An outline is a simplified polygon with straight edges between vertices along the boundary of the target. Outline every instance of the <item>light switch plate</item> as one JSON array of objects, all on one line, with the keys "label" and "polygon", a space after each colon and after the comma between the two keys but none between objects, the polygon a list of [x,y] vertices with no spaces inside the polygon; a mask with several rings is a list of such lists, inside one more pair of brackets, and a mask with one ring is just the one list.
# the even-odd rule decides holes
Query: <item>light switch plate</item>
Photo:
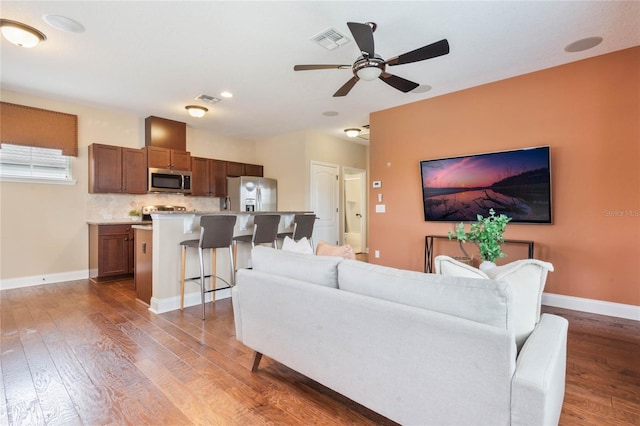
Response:
[{"label": "light switch plate", "polygon": [[386,206],[383,204],[377,204],[375,207],[376,214],[377,213],[385,213],[386,209]]}]

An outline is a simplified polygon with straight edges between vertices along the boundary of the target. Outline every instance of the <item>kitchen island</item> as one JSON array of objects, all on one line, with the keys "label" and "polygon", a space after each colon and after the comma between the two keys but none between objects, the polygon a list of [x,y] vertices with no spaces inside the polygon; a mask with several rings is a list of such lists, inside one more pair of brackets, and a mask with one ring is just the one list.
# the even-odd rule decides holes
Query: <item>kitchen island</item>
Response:
[{"label": "kitchen island", "polygon": [[[233,236],[251,235],[253,231],[253,217],[262,214],[277,214],[281,216],[278,232],[292,232],[294,216],[298,214],[313,214],[306,211],[257,212],[240,212],[218,211],[214,212],[162,212],[152,213],[152,292],[149,309],[157,314],[180,309],[180,241],[200,238],[200,217],[204,215],[235,215],[237,219]],[[218,250],[216,269],[217,275],[226,281],[231,283],[229,256],[225,249]],[[200,290],[197,282],[185,281],[185,307],[200,304]],[[196,250],[187,250],[186,278],[199,277],[199,262]],[[249,266],[251,245],[247,244],[238,244],[236,269]],[[226,289],[206,294],[206,301],[211,301],[214,294],[216,300],[230,297],[230,290]],[[205,276],[211,273],[210,256],[205,256]],[[217,287],[227,286],[223,281],[217,279]]]}]

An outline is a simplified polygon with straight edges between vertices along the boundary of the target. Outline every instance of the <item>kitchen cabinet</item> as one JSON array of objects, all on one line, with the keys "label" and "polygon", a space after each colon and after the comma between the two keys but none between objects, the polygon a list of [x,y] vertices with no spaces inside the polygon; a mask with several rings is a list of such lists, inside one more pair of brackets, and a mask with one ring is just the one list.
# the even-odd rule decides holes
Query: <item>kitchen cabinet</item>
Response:
[{"label": "kitchen cabinet", "polygon": [[212,159],[209,164],[210,168],[210,176],[212,184],[211,193],[216,197],[227,197],[227,184],[226,180],[227,174],[227,162],[222,160]]},{"label": "kitchen cabinet", "polygon": [[245,164],[245,176],[248,176],[263,177],[263,165]]},{"label": "kitchen cabinet", "polygon": [[186,123],[153,116],[145,118],[145,146],[151,146],[176,150],[179,151],[186,151]]},{"label": "kitchen cabinet", "polygon": [[134,269],[134,243],[135,237],[131,225],[127,224],[101,225],[95,225],[91,224],[89,227],[89,264],[90,278],[95,281],[99,282],[133,277]]},{"label": "kitchen cabinet", "polygon": [[243,163],[227,161],[226,163],[227,171],[227,176],[234,177],[240,176],[244,176],[245,174],[245,164]]},{"label": "kitchen cabinet", "polygon": [[263,166],[261,165],[250,164],[235,162],[227,161],[227,171],[226,176],[232,177],[243,176],[252,176],[263,177]]},{"label": "kitchen cabinet", "polygon": [[89,193],[118,193],[143,194],[147,192],[147,165],[146,152],[142,150],[102,144],[91,144],[89,148]]},{"label": "kitchen cabinet", "polygon": [[156,168],[174,170],[187,171],[191,171],[191,156],[189,152],[179,150],[150,146],[144,148],[147,154],[147,164],[149,168]]},{"label": "kitchen cabinet", "polygon": [[191,157],[191,170],[192,174],[191,185],[191,196],[212,196],[211,189],[210,164],[211,159],[196,157]]},{"label": "kitchen cabinet", "polygon": [[147,162],[146,153],[143,149],[122,148],[122,149],[122,192],[129,194],[146,194],[148,189],[147,184]]},{"label": "kitchen cabinet", "polygon": [[191,195],[198,196],[226,197],[226,190],[227,162],[222,160],[204,158],[196,157],[192,157],[191,161],[192,181],[192,190]]},{"label": "kitchen cabinet", "polygon": [[152,294],[152,229],[147,229],[135,228],[135,253],[134,257],[135,263],[135,274],[134,279],[136,291],[136,297],[149,305]]}]

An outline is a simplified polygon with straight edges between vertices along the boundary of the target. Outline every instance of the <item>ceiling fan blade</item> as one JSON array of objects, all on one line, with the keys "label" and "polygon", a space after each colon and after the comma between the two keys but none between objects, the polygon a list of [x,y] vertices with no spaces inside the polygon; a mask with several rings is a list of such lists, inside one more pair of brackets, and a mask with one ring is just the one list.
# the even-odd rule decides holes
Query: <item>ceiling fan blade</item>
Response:
[{"label": "ceiling fan blade", "polygon": [[406,93],[414,89],[420,85],[416,83],[386,72],[380,75],[379,79],[391,86],[401,91]]},{"label": "ceiling fan blade", "polygon": [[359,79],[358,77],[354,76],[342,86],[339,90],[334,93],[333,97],[341,97],[347,95],[357,82]]},{"label": "ceiling fan blade", "polygon": [[348,22],[347,24],[361,52],[366,55],[373,58],[375,54],[374,47],[373,28],[369,25],[360,23]]},{"label": "ceiling fan blade", "polygon": [[409,63],[416,62],[440,56],[450,53],[448,40],[444,39],[437,42],[403,54],[386,61],[386,64],[391,66]]},{"label": "ceiling fan blade", "polygon": [[330,65],[295,65],[294,67],[294,71],[314,70],[325,69],[350,69],[352,65],[346,65],[332,64]]}]

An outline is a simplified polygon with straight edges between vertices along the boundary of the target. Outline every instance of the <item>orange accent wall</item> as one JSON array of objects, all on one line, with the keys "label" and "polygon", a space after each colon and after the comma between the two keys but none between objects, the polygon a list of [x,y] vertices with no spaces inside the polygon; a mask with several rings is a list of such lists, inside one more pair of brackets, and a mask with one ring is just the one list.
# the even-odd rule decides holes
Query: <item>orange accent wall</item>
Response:
[{"label": "orange accent wall", "polygon": [[[556,271],[549,275],[545,292],[640,306],[640,46],[624,50],[374,113],[370,117],[371,130],[370,151],[370,180],[383,182],[380,189],[370,188],[369,219],[370,254],[379,249],[380,259],[370,256],[370,262],[412,270],[423,270],[424,234],[446,235],[454,224],[425,222],[423,216],[419,160],[546,145],[550,145],[553,200],[553,225],[508,225],[505,239],[535,240],[535,257],[553,263]],[[374,213],[378,193],[382,193],[387,213]]]}]

